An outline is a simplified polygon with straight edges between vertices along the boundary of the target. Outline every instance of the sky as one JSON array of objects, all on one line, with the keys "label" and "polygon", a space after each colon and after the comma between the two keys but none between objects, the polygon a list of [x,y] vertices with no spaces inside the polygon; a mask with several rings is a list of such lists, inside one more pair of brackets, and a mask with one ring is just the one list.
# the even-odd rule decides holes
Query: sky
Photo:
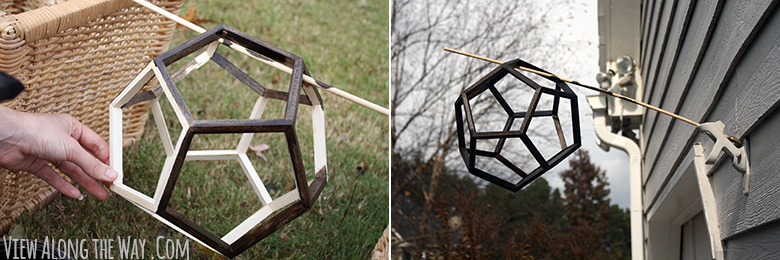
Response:
[{"label": "sky", "polygon": [[[577,93],[580,112],[582,147],[580,148],[588,151],[592,162],[606,171],[607,179],[609,183],[611,202],[622,208],[629,208],[629,167],[627,153],[613,148],[608,152],[603,151],[598,145],[599,141],[595,134],[591,109],[584,97],[588,95],[595,95],[597,92],[575,86],[571,87]],[[554,29],[563,31],[566,36],[593,43],[582,47],[582,51],[578,51],[579,56],[575,59],[580,63],[581,68],[576,75],[558,75],[563,77],[575,80],[593,86],[598,86],[594,76],[599,72],[598,55],[598,33],[597,0],[576,0],[571,4],[575,6],[572,19],[565,20]],[[544,176],[551,186],[563,190],[563,182],[558,174],[568,168],[568,160],[560,164]]]},{"label": "sky", "polygon": [[[575,54],[556,58],[563,59],[558,64],[567,64],[566,73],[550,70],[562,77],[575,80],[593,86],[598,86],[594,76],[599,72],[599,66],[597,0],[570,0],[565,2],[571,8],[560,8],[550,13],[556,17],[548,20],[552,35],[564,35],[564,40],[551,48],[554,49],[559,48],[574,49]],[[581,148],[588,151],[593,163],[606,171],[607,179],[609,183],[611,202],[622,208],[629,208],[629,167],[626,153],[616,149],[612,149],[608,152],[601,150],[598,145],[599,141],[595,135],[591,110],[585,98],[588,95],[596,95],[596,92],[572,85],[571,88],[578,94],[578,99],[582,144]],[[551,187],[564,190],[563,183],[559,173],[568,168],[568,161],[564,161],[542,176],[547,180]],[[407,101],[399,106],[408,106],[421,103],[418,101]],[[451,108],[451,101],[447,101],[447,108]],[[539,63],[540,67],[544,68],[544,63]],[[452,157],[460,160],[458,155]],[[414,142],[410,138],[407,142]],[[548,47],[543,51],[549,51]],[[399,139],[399,143],[405,141]]]}]

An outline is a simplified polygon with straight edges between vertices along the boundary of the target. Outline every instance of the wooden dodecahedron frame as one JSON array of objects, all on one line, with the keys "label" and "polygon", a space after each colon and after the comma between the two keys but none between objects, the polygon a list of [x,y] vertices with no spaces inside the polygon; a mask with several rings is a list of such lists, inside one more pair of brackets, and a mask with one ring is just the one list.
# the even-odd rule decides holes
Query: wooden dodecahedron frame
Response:
[{"label": "wooden dodecahedron frame", "polygon": [[[517,59],[503,64],[463,91],[455,103],[459,149],[470,173],[476,176],[514,192],[518,191],[565,159],[569,155],[581,146],[577,99],[575,94],[566,83],[557,78],[542,76],[555,83],[555,89],[542,86],[538,84],[519,72],[515,67],[520,66],[547,73],[543,70],[521,60]],[[472,114],[472,108],[469,101],[486,91],[490,91],[507,115],[507,121],[502,131],[477,131]],[[528,135],[528,129],[532,119],[540,117],[552,117],[562,149],[549,159],[545,159],[539,150]],[[534,90],[534,95],[525,112],[521,112],[512,108],[494,85],[508,74]],[[508,138],[519,138],[540,166],[529,172],[525,172],[502,155],[502,149],[512,149],[504,146]],[[476,156],[492,157],[511,170],[521,178],[518,182],[513,183],[476,167]],[[571,144],[567,145],[558,115],[561,99],[568,99],[571,106],[573,139]],[[552,95],[553,102],[551,110],[538,111],[537,107],[542,95]],[[478,140],[489,140],[497,140],[494,151],[478,150],[477,145]],[[520,118],[524,119],[519,130],[511,130],[513,121]],[[469,131],[469,140],[466,140],[465,131]]]},{"label": "wooden dodecahedron frame", "polygon": [[[220,25],[153,59],[110,105],[110,127],[111,167],[120,174],[110,189],[136,205],[162,222],[213,250],[231,258],[239,254],[308,210],[317,199],[327,182],[324,114],[321,97],[314,86],[302,81],[302,76],[308,72],[301,58],[279,48],[254,38],[225,25]],[[221,239],[167,206],[185,160],[236,160],[241,165],[263,206]],[[258,97],[249,119],[195,120],[175,84],[209,61],[213,61],[257,93]],[[153,197],[148,196],[123,183],[122,152],[122,108],[144,101],[150,101],[154,119],[167,156]],[[284,133],[294,173],[296,188],[273,201],[246,154],[253,133],[274,133]],[[258,58],[274,60],[292,69],[288,93],[265,88],[215,51],[220,44],[229,45],[236,44],[251,51]],[[314,149],[315,178],[311,183],[307,180],[294,126],[299,104],[311,105]],[[195,134],[225,134],[243,133],[235,150],[212,150],[190,151],[190,144]],[[174,147],[171,141],[158,99],[164,92],[182,126],[182,132]],[[283,119],[260,119],[269,98],[287,101]],[[205,51],[172,75],[168,71],[167,66],[205,47]],[[152,90],[140,92],[142,88],[154,77],[158,79],[159,85]],[[287,208],[273,215],[277,210]]]}]

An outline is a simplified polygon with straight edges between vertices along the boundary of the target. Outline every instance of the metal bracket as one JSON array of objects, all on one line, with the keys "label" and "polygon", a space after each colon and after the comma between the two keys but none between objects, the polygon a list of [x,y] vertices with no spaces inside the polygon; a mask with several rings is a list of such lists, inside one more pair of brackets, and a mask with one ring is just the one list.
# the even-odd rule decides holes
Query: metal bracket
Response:
[{"label": "metal bracket", "polygon": [[[718,163],[721,152],[722,151],[732,157],[732,165],[737,171],[743,174],[743,192],[746,196],[749,192],[750,180],[750,169],[747,150],[748,144],[746,139],[741,148],[737,148],[735,144],[730,141],[724,133],[725,125],[720,121],[712,122],[703,123],[697,126],[697,130],[709,136],[715,143],[712,149],[706,158],[705,165],[712,167]],[[712,172],[708,171],[707,176],[711,176]]]},{"label": "metal bracket", "polygon": [[[708,168],[709,163],[705,163],[704,154],[704,149],[702,143],[694,143],[693,148],[695,157],[694,162],[696,170],[696,177],[699,188],[707,229],[710,239],[711,253],[714,260],[723,260],[724,256],[723,247],[719,225],[716,202],[712,188],[708,178],[711,173]],[[718,153],[710,153],[714,155]]]}]

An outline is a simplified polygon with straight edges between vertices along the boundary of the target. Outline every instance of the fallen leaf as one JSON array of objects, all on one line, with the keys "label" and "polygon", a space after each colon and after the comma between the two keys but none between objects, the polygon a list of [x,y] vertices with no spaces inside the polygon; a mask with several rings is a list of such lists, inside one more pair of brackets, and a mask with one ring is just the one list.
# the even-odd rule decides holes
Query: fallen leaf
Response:
[{"label": "fallen leaf", "polygon": [[280,81],[281,79],[281,77],[277,74],[275,74],[272,79],[272,83],[274,84]]},{"label": "fallen leaf", "polygon": [[250,144],[249,149],[256,152],[254,153],[264,159],[264,161],[268,161],[264,154],[262,152],[269,149],[271,147],[267,144],[260,144],[256,145],[251,145]]},{"label": "fallen leaf", "polygon": [[[191,4],[183,16],[179,15],[181,17],[188,21],[197,25],[208,23],[216,23],[215,21],[203,19],[198,19],[197,17],[198,13],[196,9],[194,4]],[[184,27],[183,25],[177,24],[177,27]]]},{"label": "fallen leaf", "polygon": [[284,232],[280,232],[280,239],[284,241],[287,241],[289,239],[289,235],[288,234]]},{"label": "fallen leaf", "polygon": [[359,174],[361,174],[365,171],[366,167],[366,163],[363,161],[361,161],[361,163],[360,161],[356,167],[356,170],[357,168]]},{"label": "fallen leaf", "polygon": [[314,209],[314,212],[323,217],[324,217],[324,215],[323,211],[321,207],[316,206],[312,209]]}]

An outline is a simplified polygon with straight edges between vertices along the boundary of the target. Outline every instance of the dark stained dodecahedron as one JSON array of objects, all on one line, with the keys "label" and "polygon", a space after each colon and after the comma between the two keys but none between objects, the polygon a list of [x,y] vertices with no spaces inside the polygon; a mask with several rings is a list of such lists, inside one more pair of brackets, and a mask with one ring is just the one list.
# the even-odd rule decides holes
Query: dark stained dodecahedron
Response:
[{"label": "dark stained dodecahedron", "polygon": [[[157,208],[145,208],[163,219],[181,231],[228,257],[233,258],[310,209],[319,196],[327,182],[327,165],[315,166],[315,180],[307,180],[306,174],[295,128],[296,119],[299,103],[321,109],[322,101],[315,87],[302,81],[303,75],[308,73],[302,58],[224,25],[215,27],[153,59],[149,68],[145,70],[139,78],[151,79],[152,71],[156,70],[160,89],[140,92],[117,106],[128,106],[143,101],[154,100],[165,92],[183,128],[180,139],[173,152],[168,158],[172,160],[169,170],[164,170],[161,180],[165,184],[160,196],[155,195],[155,199],[147,198]],[[212,159],[198,159],[198,154],[192,154],[190,148],[194,136],[201,134],[242,134],[244,133],[278,133],[284,135],[290,157],[296,189],[272,202],[261,199],[265,205],[261,210],[266,210],[253,215],[235,229],[226,236],[221,238],[210,232],[181,214],[168,205],[185,160],[214,160]],[[194,117],[181,95],[176,84],[201,63],[213,61],[254,91],[258,96],[267,99],[278,99],[286,102],[283,118],[268,118],[199,120]],[[258,83],[216,51],[217,45],[246,48],[249,54],[259,59],[272,60],[282,64],[291,70],[289,88],[287,92],[268,89]],[[201,61],[197,58],[176,73],[170,73],[168,66],[185,57],[203,48],[209,48],[210,56],[205,56],[208,60]],[[221,157],[237,158],[242,166],[251,168],[254,172],[254,166],[244,164],[239,158],[246,153],[246,146],[242,150],[238,149],[225,152]],[[324,113],[313,113],[312,117],[318,116],[313,127],[324,133]],[[315,146],[315,156],[324,157],[324,134],[323,145]],[[260,223],[245,226],[248,223]]]},{"label": "dark stained dodecahedron", "polygon": [[[541,77],[554,83],[554,88],[543,86],[535,82],[518,71],[518,66],[546,73],[548,72],[521,60],[517,59],[503,64],[462,92],[455,102],[456,116],[458,126],[457,131],[460,152],[470,173],[506,189],[516,192],[555,166],[581,146],[577,99],[575,94],[566,83],[551,74]],[[506,123],[501,131],[478,131],[473,116],[473,108],[469,102],[484,92],[491,94],[499,104],[501,111],[506,113]],[[529,136],[529,127],[533,119],[542,117],[550,117],[554,123],[561,149],[550,158],[545,158],[537,146]],[[518,81],[515,87],[529,87],[533,92],[533,96],[525,111],[520,111],[524,108],[511,107],[499,91],[496,84],[508,75]],[[524,147],[532,156],[538,165],[534,170],[524,171],[515,162],[511,162],[506,156],[501,154],[508,149],[520,149],[520,147],[508,147],[507,141],[519,139]],[[510,170],[519,177],[519,181],[511,182],[486,169],[479,169],[476,162],[478,156],[493,159]],[[573,142],[567,146],[559,116],[561,101],[569,101],[572,118],[571,122]],[[539,110],[540,101],[543,95],[551,95],[552,107],[548,110]],[[495,144],[494,149],[478,149],[477,143],[481,141],[491,141]],[[513,123],[517,120],[523,120],[518,130],[513,128]]]}]

